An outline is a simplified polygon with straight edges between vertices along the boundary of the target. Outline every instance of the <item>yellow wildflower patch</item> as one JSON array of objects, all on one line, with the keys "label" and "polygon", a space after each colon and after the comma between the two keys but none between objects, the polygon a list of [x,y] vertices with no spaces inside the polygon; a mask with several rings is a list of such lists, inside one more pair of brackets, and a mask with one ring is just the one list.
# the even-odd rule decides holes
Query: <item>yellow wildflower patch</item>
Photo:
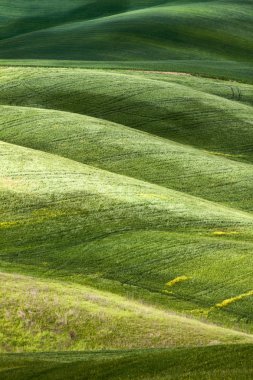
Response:
[{"label": "yellow wildflower patch", "polygon": [[11,228],[11,227],[16,225],[19,223],[15,221],[11,221],[9,222],[0,222],[0,228]]},{"label": "yellow wildflower patch", "polygon": [[177,284],[185,281],[190,280],[190,277],[188,277],[184,275],[180,276],[179,276],[172,280],[166,283],[166,286],[171,287]]},{"label": "yellow wildflower patch", "polygon": [[253,290],[250,291],[231,298],[223,300],[222,302],[216,304],[215,307],[218,308],[223,308],[230,305],[234,303],[250,296],[253,296]]},{"label": "yellow wildflower patch", "polygon": [[171,291],[167,291],[169,290],[164,289],[162,292],[166,294],[173,294],[173,292]]},{"label": "yellow wildflower patch", "polygon": [[215,231],[211,233],[215,236],[223,236],[236,235],[239,233],[235,231]]}]

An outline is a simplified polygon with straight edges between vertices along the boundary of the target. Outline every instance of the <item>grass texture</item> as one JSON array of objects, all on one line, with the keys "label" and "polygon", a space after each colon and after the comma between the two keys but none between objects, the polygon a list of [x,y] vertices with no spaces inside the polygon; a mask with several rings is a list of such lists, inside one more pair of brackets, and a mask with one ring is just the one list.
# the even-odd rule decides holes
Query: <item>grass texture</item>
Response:
[{"label": "grass texture", "polygon": [[1,152],[1,261],[3,270],[42,276],[51,280],[64,278],[74,282],[103,289],[127,297],[130,293],[138,300],[144,299],[167,310],[173,310],[206,320],[221,323],[228,327],[252,332],[252,278],[250,270],[252,263],[252,146],[252,86],[247,84],[152,72],[110,72],[68,68],[7,68],[1,68],[1,107],[0,126]]},{"label": "grass texture", "polygon": [[1,341],[0,348],[1,352],[68,351],[108,349],[121,349],[159,347],[172,347],[221,344],[230,343],[253,343],[253,337],[249,335],[198,321],[161,310],[148,305],[106,292],[99,291],[89,287],[66,282],[42,280],[26,276],[1,273],[1,292],[4,297],[1,307]]},{"label": "grass texture", "polygon": [[246,62],[229,61],[185,60],[135,61],[100,61],[56,60],[17,59],[0,59],[0,66],[29,67],[52,67],[95,69],[110,70],[132,70],[137,71],[141,70],[146,71],[175,72],[193,74],[202,77],[220,79],[224,79],[228,81],[237,81],[250,84],[253,84],[253,69],[251,64]]},{"label": "grass texture", "polygon": [[253,349],[252,345],[239,345],[237,346],[219,346],[200,348],[195,348],[167,350],[149,350],[121,352],[107,352],[83,353],[41,354],[5,355],[0,357],[0,364],[1,376],[3,380],[20,380],[26,378],[33,378],[45,380],[64,380],[71,377],[76,380],[101,379],[106,379],[125,380],[130,378],[134,380],[175,380],[196,380],[200,379],[207,380],[211,379],[220,380],[227,378],[234,380],[242,379],[247,380],[252,379],[253,370],[252,365],[252,353]]},{"label": "grass texture", "polygon": [[252,42],[253,38],[252,21],[252,0],[244,0],[239,3],[235,0],[205,1],[164,1],[160,0],[140,1],[125,0],[120,2],[113,0],[79,1],[81,0],[59,2],[46,0],[42,3],[37,0],[31,5],[31,1],[2,1],[0,8],[1,19],[0,42],[0,57],[8,59],[67,59],[99,61],[149,60],[151,56],[158,60],[176,59],[215,60],[221,61],[228,60],[252,62]]},{"label": "grass texture", "polygon": [[134,379],[138,380],[185,379],[252,379],[253,305],[252,257],[253,243],[253,76],[252,65],[253,31],[252,0],[195,1],[191,0],[56,0],[52,1],[2,0],[0,4],[0,288],[1,292],[0,323],[0,376],[2,380],[45,379]]}]

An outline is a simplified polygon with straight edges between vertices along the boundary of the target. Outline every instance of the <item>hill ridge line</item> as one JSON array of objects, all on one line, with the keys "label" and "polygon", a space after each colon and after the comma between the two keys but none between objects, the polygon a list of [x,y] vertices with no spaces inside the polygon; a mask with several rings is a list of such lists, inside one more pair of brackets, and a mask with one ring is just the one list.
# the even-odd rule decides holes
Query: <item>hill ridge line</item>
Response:
[{"label": "hill ridge line", "polygon": [[[85,24],[92,23],[98,21],[102,21],[107,19],[110,20],[119,17],[123,17],[128,14],[137,14],[151,10],[161,8],[182,8],[180,7],[190,4],[187,2],[183,2],[179,4],[175,3],[166,2],[156,5],[149,6],[135,9],[129,9],[125,11],[111,14],[111,15],[100,16],[88,19],[80,20],[72,20],[58,24],[45,28],[33,30],[29,32],[17,34],[17,35],[1,39],[0,42],[0,46],[2,41],[8,41],[9,39],[13,39],[24,36],[42,32],[59,28],[63,26],[69,26],[72,24]],[[191,2],[191,4],[198,5],[201,1],[196,0]],[[215,2],[219,4],[220,3],[216,1],[210,0],[205,3],[211,3]],[[228,4],[230,3],[232,2],[228,2]]]},{"label": "hill ridge line", "polygon": [[[157,135],[140,129],[123,124],[112,121],[107,118],[98,117],[88,114],[78,112],[74,112],[58,108],[53,108],[49,106],[51,108],[46,108],[43,106],[40,107],[24,105],[14,104],[6,104],[0,103],[0,107],[8,107],[30,109],[45,111],[51,111],[63,113],[66,113],[70,115],[78,115],[81,117],[88,117],[94,120],[100,120],[106,122],[106,121],[116,126],[117,125],[121,127],[130,131],[134,131],[137,133],[145,134],[147,136],[158,139],[163,142],[177,144],[181,147],[185,147],[187,149],[192,149],[200,153],[214,155],[217,153],[216,157],[231,162],[239,162],[242,164],[253,166],[253,162],[236,160],[229,156],[223,157],[219,156],[219,151],[215,152],[205,148],[196,146],[189,144],[183,143],[175,139],[175,140]],[[239,102],[235,100],[231,100],[217,95],[206,92],[193,89],[192,91],[194,92],[206,94],[206,95],[216,99],[221,99],[230,104],[230,102],[239,103],[240,107],[246,108],[247,111],[253,111],[253,106]],[[152,79],[147,78],[146,81],[152,81],[164,84],[168,84],[169,82]],[[176,83],[176,85],[180,87],[189,89],[190,87]],[[121,75],[125,75],[124,73],[116,74]],[[93,71],[92,69],[88,71]]]},{"label": "hill ridge line", "polygon": [[[221,99],[225,102],[234,104],[234,103],[238,104],[242,107],[247,109],[253,110],[253,105],[248,104],[238,101],[234,99],[229,99],[219,95],[207,92],[179,83],[171,82],[157,79],[153,78],[146,78],[140,77],[139,79],[146,82],[156,82],[156,83],[169,88],[173,85],[180,88],[184,88],[189,89],[194,93],[206,94],[209,97],[219,100]],[[132,79],[135,77],[126,73],[118,72],[114,73],[112,69],[107,69],[111,71],[106,71],[106,75],[119,76],[125,76]],[[91,73],[97,72],[104,73],[104,69],[90,69],[74,68],[77,70],[87,71]],[[79,112],[74,112],[66,111],[68,112],[83,115],[85,115]],[[39,69],[48,69],[44,66],[40,66]],[[70,68],[62,67],[61,70],[67,70]],[[13,68],[13,66],[3,66],[6,68]],[[52,70],[55,70],[59,67],[51,67]],[[50,108],[59,111],[65,111],[60,109]],[[24,68],[28,66],[14,66],[16,67],[20,67]],[[0,105],[5,106],[10,104],[4,104],[0,103]],[[34,109],[39,107],[27,106]],[[232,82],[240,84],[242,83],[235,81]],[[198,75],[192,74],[192,76],[198,77]],[[248,85],[253,88],[253,85],[249,84]],[[35,69],[37,67],[31,66]],[[214,79],[210,77],[209,79]],[[43,107],[42,107],[44,109],[48,109]],[[15,105],[19,106],[18,104]]]},{"label": "hill ridge line", "polygon": [[[195,323],[204,326],[212,328],[217,328],[225,332],[229,333],[229,332],[233,333],[250,338],[251,338],[253,342],[253,334],[232,328],[226,327],[206,320],[202,320],[192,316],[168,309],[164,309],[155,304],[149,303],[142,304],[138,299],[129,299],[127,296],[123,295],[116,294],[110,291],[102,289],[102,290],[92,286],[91,285],[81,284],[68,280],[61,280],[58,278],[50,278],[50,281],[53,283],[59,284],[63,286],[70,287],[74,284],[80,288],[85,288],[92,291],[99,292],[103,295],[112,296],[116,296],[120,300],[131,303],[139,305],[141,307],[153,309],[159,314],[160,313],[179,320],[184,321],[188,321],[194,324]],[[11,277],[17,277],[25,279],[33,279],[43,283],[47,284],[48,278],[42,277],[38,275],[34,274],[27,274],[14,272],[11,272],[0,270],[0,275]]]},{"label": "hill ridge line", "polygon": [[[138,179],[125,175],[115,173],[108,170],[103,169],[82,163],[62,156],[38,150],[31,148],[24,147],[20,145],[5,142],[0,139],[0,143],[6,145],[19,148],[20,149],[39,153],[39,154],[48,156],[57,157],[64,161],[65,160],[74,163],[83,167],[86,167],[92,170],[100,172],[108,173],[116,177],[129,179],[138,182],[136,183],[141,183],[150,185],[155,188],[162,189],[167,192],[176,194],[184,198],[193,199],[198,202],[205,203],[212,205],[216,208],[235,214],[238,214],[247,218],[253,223],[253,215],[249,212],[234,208],[205,199],[201,197],[194,196],[190,194],[162,186],[146,181]],[[1,145],[0,147],[0,153],[1,151]],[[76,173],[77,175],[80,173]]]},{"label": "hill ridge line", "polygon": [[[88,19],[80,20],[72,20],[65,22],[53,25],[46,28],[38,29],[23,33],[17,34],[17,35],[1,39],[0,40],[0,47],[3,42],[7,42],[10,40],[14,40],[17,38],[31,35],[43,32],[56,30],[59,28],[66,26],[76,25],[77,27],[85,24],[85,26],[91,23],[98,22],[102,22],[108,20],[109,22],[115,18],[122,17],[126,15],[136,14],[138,15],[144,12],[150,11],[154,9],[165,8],[180,8],[183,6],[188,5],[188,2],[183,2],[179,4],[167,2],[161,4],[134,9],[130,9],[125,11],[112,14]],[[197,5],[201,2],[196,0],[191,2],[191,4]],[[213,0],[209,1],[206,1],[206,3],[213,3]]]},{"label": "hill ridge line", "polygon": [[[93,116],[86,114],[67,111],[54,108],[49,108],[18,105],[14,105],[0,104],[0,107],[14,109],[14,108],[29,109],[43,112],[44,111],[49,112],[54,112],[65,113],[69,115],[77,115],[80,117],[89,118],[94,121],[96,120],[106,122],[110,122],[110,124],[117,126],[130,132],[132,132],[162,141],[165,144],[171,144],[187,149],[194,150],[200,154],[214,156],[220,160],[239,164],[252,167],[253,166],[253,162],[247,161],[238,161],[233,159],[228,156],[219,156],[219,152],[215,152],[202,148],[167,138],[158,135],[142,130],[119,123],[114,122],[100,117]],[[14,144],[15,145],[20,146],[25,148],[29,148],[24,145]],[[51,153],[43,150],[37,150],[42,152]],[[82,163],[82,162],[76,160],[72,160],[74,161]],[[8,143],[8,141],[0,140],[1,141]],[[59,155],[57,156],[68,158],[64,156]]]},{"label": "hill ridge line", "polygon": [[[252,105],[247,103],[241,102],[240,100],[234,99],[229,99],[221,95],[216,94],[212,94],[206,91],[200,90],[199,90],[195,88],[193,90],[203,94],[210,95],[215,97],[233,102],[242,105],[244,105],[253,109],[253,103]],[[171,82],[162,79],[162,77],[168,75],[172,74],[172,72],[157,72],[153,71],[151,72],[148,70],[143,70],[139,72],[141,73],[151,73],[154,75],[161,75],[161,79],[149,78],[146,79],[151,80],[157,82],[169,83]],[[182,74],[187,76],[190,75],[194,77],[199,78],[200,76],[196,74],[192,74],[179,72],[174,71],[176,72],[173,72],[173,75],[178,76],[182,75]],[[178,85],[187,88],[191,88],[190,86],[183,84],[179,83],[175,83]],[[232,82],[239,85],[242,83],[235,81]],[[214,78],[208,77],[206,78],[212,80]],[[253,85],[249,84],[248,85],[248,86],[252,86],[252,91],[253,89]],[[128,69],[130,70],[125,70],[131,72],[132,72],[132,70]],[[231,81],[227,81],[228,84]],[[138,75],[138,69],[137,71],[136,69],[137,73]],[[140,78],[144,79],[143,77]],[[120,74],[122,73],[117,73]]]},{"label": "hill ridge line", "polygon": [[90,22],[94,22],[106,19],[110,19],[116,17],[122,16],[126,14],[133,13],[141,12],[150,9],[161,7],[163,5],[156,5],[148,7],[144,7],[140,9],[131,10],[127,10],[122,12],[116,13],[110,15],[100,16],[93,18],[81,20],[72,20],[53,25],[46,28],[37,29],[29,31],[30,32],[20,33],[18,34],[13,36],[0,39],[0,47],[2,42],[8,41],[14,39],[37,33],[53,30],[53,29],[63,27],[67,25],[74,24],[86,24]]}]

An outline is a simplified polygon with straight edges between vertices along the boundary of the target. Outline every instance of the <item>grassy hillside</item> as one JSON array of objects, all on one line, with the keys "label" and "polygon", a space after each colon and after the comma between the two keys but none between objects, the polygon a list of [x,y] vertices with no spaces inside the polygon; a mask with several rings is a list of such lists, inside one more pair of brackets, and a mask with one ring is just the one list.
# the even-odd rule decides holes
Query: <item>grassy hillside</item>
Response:
[{"label": "grassy hillside", "polygon": [[[124,292],[119,285],[136,286],[138,295],[144,290],[153,302],[159,302],[168,307],[217,320],[228,318],[229,325],[240,326],[251,332],[252,327],[251,312],[252,281],[249,273],[252,257],[252,230],[253,218],[252,214],[244,212],[159,186],[92,167],[78,162],[11,144],[1,143],[1,209],[2,219],[0,227],[1,239],[1,256],[3,268],[17,270],[50,277],[72,276],[72,280],[84,282],[99,286],[105,281],[110,280],[108,287],[113,291]],[[240,268],[240,278],[238,278],[238,264]]]},{"label": "grassy hillside", "polygon": [[252,12],[252,0],[246,0],[238,2],[233,0],[213,1],[137,1],[127,0],[119,2],[114,0],[78,1],[66,1],[59,7],[59,0],[53,2],[45,1],[39,5],[37,0],[31,7],[31,1],[19,2],[1,2],[2,28],[1,26],[0,58],[63,59],[90,60],[94,61],[103,60],[150,60],[152,56],[157,60],[175,59],[216,60],[231,60],[252,62],[253,19]]},{"label": "grassy hillside", "polygon": [[253,0],[50,0],[1,0],[0,5],[0,351],[0,377],[4,380],[49,379],[193,380],[252,379],[253,307],[253,196]]},{"label": "grassy hillside", "polygon": [[[1,187],[1,264],[3,270],[43,276],[49,280],[64,279],[121,294],[126,298],[130,294],[138,299],[199,318],[252,332],[252,278],[250,270],[252,259],[252,184],[253,180],[252,161],[253,85],[187,76],[146,72],[112,72],[59,68],[2,68],[0,74],[0,91]],[[99,343],[99,337],[94,337],[94,347],[118,347],[114,340],[104,346]],[[80,349],[85,348],[84,341],[79,341]],[[56,338],[50,347],[57,347]]]},{"label": "grassy hillside", "polygon": [[204,324],[189,318],[166,312],[154,307],[106,292],[99,291],[92,288],[71,283],[44,280],[44,281],[29,277],[0,273],[0,280],[1,292],[4,297],[1,306],[0,320],[1,324],[0,330],[1,339],[0,348],[1,352],[85,350],[104,349],[119,349],[161,347],[172,347],[219,344],[223,343],[253,343],[252,336],[213,325]]},{"label": "grassy hillside", "polygon": [[[3,380],[20,380],[25,378],[38,378],[44,380],[64,380],[71,377],[77,380],[100,379],[105,379],[125,380],[130,378],[134,380],[149,380],[153,379],[158,380],[170,380],[174,379],[187,380],[196,380],[200,379],[207,380],[211,379],[220,380],[227,378],[234,380],[242,379],[247,380],[252,379],[253,371],[251,358],[253,350],[252,345],[246,345],[242,346],[238,345],[237,347],[231,346],[183,349],[171,350],[151,350],[120,352],[113,352],[79,353],[24,355],[8,355],[0,356],[0,364],[1,376]],[[203,369],[203,362],[205,365]]]},{"label": "grassy hillside", "polygon": [[[113,172],[133,177],[173,189],[184,192],[226,205],[252,211],[253,207],[252,193],[253,179],[252,167],[247,163],[231,160],[234,156],[197,149],[165,139],[159,138],[147,133],[139,132],[134,129],[99,119],[65,112],[26,107],[0,106],[0,137],[3,141],[51,153]],[[216,87],[222,90],[228,88],[221,86]],[[240,155],[234,157],[240,160]]]},{"label": "grassy hillside", "polygon": [[19,1],[21,0],[10,1],[2,0],[0,6],[1,23],[0,32],[0,39],[2,40],[16,36],[20,34],[30,33],[39,30],[55,26],[72,22],[108,16],[118,13],[125,12],[131,10],[154,5],[158,5],[164,2],[163,0],[140,0],[136,1],[122,0],[119,2],[115,0],[71,0],[58,1],[60,0],[48,1],[31,0]]},{"label": "grassy hillside", "polygon": [[253,84],[253,68],[250,63],[231,61],[217,61],[195,60],[171,60],[149,61],[100,61],[54,60],[8,59],[0,59],[0,66],[35,67],[52,67],[98,69],[106,69],[117,70],[117,72],[120,70],[146,70],[165,72],[182,72],[197,75],[201,77],[225,79],[227,81],[236,81]]},{"label": "grassy hillside", "polygon": [[[179,142],[221,154],[228,154],[235,159],[252,162],[252,125],[253,119],[251,106],[238,102],[228,99],[215,95],[203,92],[201,82],[198,90],[172,81],[158,81],[141,76],[126,75],[96,71],[86,71],[74,69],[51,69],[37,68],[28,70],[24,68],[2,68],[0,78],[1,87],[0,104],[15,105],[55,109],[88,115],[108,120]],[[242,87],[242,99],[244,99],[244,85],[234,84],[233,89],[228,93],[225,89],[224,94],[231,99],[232,91],[236,94]],[[252,86],[249,95],[247,86],[247,94],[245,99],[252,99]]]}]

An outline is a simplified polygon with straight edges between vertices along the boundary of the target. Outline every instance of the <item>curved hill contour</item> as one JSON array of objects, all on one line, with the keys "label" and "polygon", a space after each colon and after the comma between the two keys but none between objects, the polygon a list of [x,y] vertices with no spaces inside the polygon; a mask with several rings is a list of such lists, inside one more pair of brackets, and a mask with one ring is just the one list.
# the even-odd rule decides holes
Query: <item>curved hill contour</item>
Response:
[{"label": "curved hill contour", "polygon": [[252,77],[253,49],[253,0],[121,0],[22,0],[1,0],[0,7],[0,287],[1,294],[0,323],[0,352],[17,354],[0,355],[0,374],[3,379],[47,378],[52,379],[127,379],[227,379],[252,378],[253,300],[253,81]]},{"label": "curved hill contour", "polygon": [[49,2],[43,2],[43,12],[41,5],[29,8],[30,2],[26,1],[19,9],[14,2],[3,2],[1,7],[3,22],[0,45],[0,58],[27,58],[54,59],[99,60],[148,60],[152,57],[157,60],[180,59],[230,60],[252,62],[253,58],[252,53],[253,29],[252,0],[246,0],[238,2],[233,0],[213,1],[139,1],[135,2],[131,1],[100,0],[81,2],[76,0],[64,2],[64,6],[57,7],[59,1]]},{"label": "curved hill contour", "polygon": [[232,155],[221,155],[181,144],[130,128],[99,119],[60,111],[48,110],[26,107],[0,106],[0,138],[4,141],[55,154],[117,173],[137,178],[169,188],[181,191],[230,206],[253,211],[253,202],[251,198],[253,179],[252,166],[247,163],[231,160]]},{"label": "curved hill contour", "polygon": [[[252,109],[253,91],[250,85],[175,75],[136,72],[118,73],[94,70],[31,68],[2,68],[0,75],[0,105],[1,173],[1,261],[3,268],[54,278],[63,277],[123,294],[134,286],[137,297],[143,297],[166,308],[185,312],[215,321],[225,320],[226,325],[252,331],[251,310],[251,291],[253,287],[249,270],[252,259],[252,132],[253,116]],[[222,302],[229,303],[223,309]]]},{"label": "curved hill contour", "polygon": [[[174,82],[154,80],[137,76],[92,70],[36,68],[2,68],[0,75],[1,85],[0,104],[62,110],[92,116],[114,122],[172,140],[222,154],[228,154],[230,158],[252,162],[252,125],[253,121],[252,106],[194,89]],[[250,87],[250,99],[252,95],[252,87]]]},{"label": "curved hill contour", "polygon": [[[210,313],[211,318],[218,318],[220,307],[213,307],[220,302],[231,297],[230,293],[238,295],[247,293],[251,286],[249,271],[251,259],[253,215],[220,205],[180,192],[99,169],[57,156],[1,142],[1,205],[2,221],[0,225],[1,239],[1,257],[4,267],[9,268],[12,263],[24,271],[31,271],[57,277],[62,274],[77,276],[88,280],[89,276],[135,286],[139,289],[147,289],[155,300],[157,291],[168,306],[181,310],[180,300],[197,313]],[[245,297],[237,309],[237,303],[228,309],[229,313],[239,315],[250,314],[251,306],[250,297]],[[170,289],[169,281],[177,278],[183,275],[183,285]],[[241,269],[240,281],[236,281],[238,269],[236,265],[239,259]],[[228,254],[229,258],[225,269],[222,263]]]}]

